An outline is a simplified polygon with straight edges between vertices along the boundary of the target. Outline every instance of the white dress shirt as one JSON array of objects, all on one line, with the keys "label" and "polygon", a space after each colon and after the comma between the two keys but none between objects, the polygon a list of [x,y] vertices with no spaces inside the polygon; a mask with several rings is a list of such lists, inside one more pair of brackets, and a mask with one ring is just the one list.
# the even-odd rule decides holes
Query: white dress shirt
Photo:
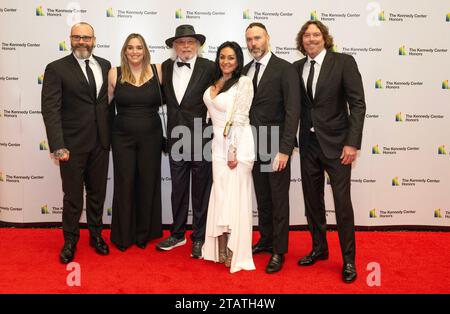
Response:
[{"label": "white dress shirt", "polygon": [[[196,60],[198,56],[194,56],[191,60],[183,61],[179,58],[175,60],[173,68],[173,78],[172,80],[175,93],[178,102],[180,105],[183,98],[192,75]],[[184,66],[178,67],[177,62],[184,62],[190,64],[190,68]]]},{"label": "white dress shirt", "polygon": [[314,66],[314,76],[312,84],[312,93],[314,98],[315,96],[315,92],[318,79],[323,61],[325,57],[326,53],[326,49],[324,49],[315,57],[317,58],[312,59],[308,56],[303,68],[303,71],[302,76],[305,86],[305,90],[308,78],[311,65],[310,61],[314,60],[316,62]]},{"label": "white dress shirt", "polygon": [[[306,86],[308,78],[311,65],[310,61],[314,60],[316,62],[314,66],[314,75],[312,83],[312,89],[313,99],[315,96],[315,92],[318,79],[323,61],[325,57],[326,53],[326,49],[324,49],[315,57],[317,58],[312,59],[308,56],[303,68],[303,70],[302,77],[305,85],[305,89],[307,88]],[[314,127],[311,127],[310,131],[314,133]]]},{"label": "white dress shirt", "polygon": [[265,56],[258,61],[255,59],[254,59],[252,64],[250,67],[249,71],[247,72],[247,76],[251,79],[253,80],[253,78],[255,71],[255,67],[256,62],[259,62],[261,65],[259,70],[257,82],[257,86],[258,86],[261,78],[267,66],[272,55],[272,52],[269,51]]},{"label": "white dress shirt", "polygon": [[[96,84],[96,88],[97,96],[98,97],[101,88],[103,84],[103,76],[101,67],[97,60],[91,55],[88,59],[89,61],[89,65],[93,72]],[[89,82],[86,70],[86,65],[85,60],[88,60],[86,59],[81,59],[77,58],[75,54],[73,54],[79,63],[82,70],[87,81]]]}]

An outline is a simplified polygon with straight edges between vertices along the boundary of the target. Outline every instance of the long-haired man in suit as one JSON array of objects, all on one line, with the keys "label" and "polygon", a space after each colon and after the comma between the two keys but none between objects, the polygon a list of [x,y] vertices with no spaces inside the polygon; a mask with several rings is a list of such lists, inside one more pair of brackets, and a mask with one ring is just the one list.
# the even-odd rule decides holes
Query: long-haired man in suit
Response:
[{"label": "long-haired man in suit", "polygon": [[332,52],[333,40],[326,26],[319,21],[308,21],[302,27],[297,36],[297,47],[306,57],[294,63],[301,79],[302,105],[300,125],[300,147],[302,183],[307,220],[312,237],[312,251],[297,262],[301,266],[313,265],[317,260],[324,260],[328,258],[328,247],[326,237],[326,220],[324,198],[324,170],[328,173],[332,187],[339,238],[344,263],[342,278],[344,282],[350,283],[356,280],[354,216],[350,195],[351,167],[357,156],[357,151],[361,145],[363,126],[366,109],[362,79],[353,56]]},{"label": "long-haired man in suit", "polygon": [[[214,75],[215,63],[198,55],[199,48],[206,40],[205,36],[195,33],[193,25],[181,25],[176,28],[174,36],[166,40],[166,44],[175,51],[175,59],[168,59],[162,64],[163,80],[163,86],[167,107],[169,159],[172,187],[171,201],[172,205],[173,222],[171,228],[171,235],[157,244],[157,249],[165,251],[186,244],[185,232],[188,215],[190,193],[192,198],[193,219],[192,226],[193,231],[190,237],[192,241],[191,257],[196,258],[201,258],[201,251],[205,237],[208,202],[212,183],[211,166],[211,159],[204,158],[203,151],[209,139],[203,136],[206,126],[206,119],[207,109],[203,101],[203,94],[209,86]],[[190,191],[190,183],[192,177],[192,194]]]},{"label": "long-haired man in suit", "polygon": [[298,75],[293,65],[286,61],[279,58],[269,51],[269,42],[270,38],[265,26],[260,23],[251,23],[246,30],[245,36],[248,49],[254,59],[246,65],[243,72],[252,79],[255,93],[250,111],[250,123],[256,129],[257,157],[253,170],[253,177],[258,209],[258,223],[261,236],[259,242],[253,246],[253,253],[268,252],[272,254],[266,269],[266,273],[274,273],[281,270],[284,260],[284,255],[288,249],[289,219],[290,156],[295,145],[300,113],[300,87]]},{"label": "long-haired man in suit", "polygon": [[89,23],[81,22],[71,28],[71,42],[72,54],[48,64],[45,71],[42,93],[42,112],[51,152],[59,162],[62,185],[64,195],[62,220],[64,240],[64,245],[60,253],[60,261],[65,264],[73,260],[77,243],[80,235],[79,222],[83,209],[83,192],[86,187],[86,211],[88,227],[90,235],[90,244],[98,254],[105,255],[109,254],[109,247],[101,237],[103,208],[106,190],[110,142],[110,111],[107,98],[107,75],[110,68],[110,62],[92,54],[96,40],[93,27]]}]

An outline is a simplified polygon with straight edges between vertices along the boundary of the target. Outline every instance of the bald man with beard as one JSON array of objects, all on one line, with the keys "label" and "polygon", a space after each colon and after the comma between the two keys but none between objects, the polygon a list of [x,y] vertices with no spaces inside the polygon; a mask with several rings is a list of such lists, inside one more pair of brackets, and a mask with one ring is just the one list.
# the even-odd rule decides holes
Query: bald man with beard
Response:
[{"label": "bald man with beard", "polygon": [[109,61],[92,54],[96,41],[93,28],[89,23],[82,22],[74,25],[70,33],[72,53],[47,65],[45,72],[41,98],[42,112],[51,153],[59,163],[63,194],[63,208],[62,221],[64,240],[64,245],[60,253],[60,261],[64,264],[71,262],[74,258],[77,243],[80,237],[79,220],[83,211],[83,193],[85,187],[86,193],[86,210],[87,222],[90,235],[90,244],[99,255],[109,255],[109,248],[101,236],[103,208],[106,190],[110,143],[110,127],[111,109],[108,105],[107,92],[107,75],[111,66]]}]

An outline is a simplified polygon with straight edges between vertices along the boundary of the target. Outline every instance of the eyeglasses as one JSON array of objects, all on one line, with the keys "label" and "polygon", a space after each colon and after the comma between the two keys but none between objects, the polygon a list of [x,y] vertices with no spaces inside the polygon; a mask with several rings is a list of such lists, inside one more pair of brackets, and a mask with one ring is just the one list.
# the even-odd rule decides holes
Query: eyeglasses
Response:
[{"label": "eyeglasses", "polygon": [[73,35],[71,36],[72,40],[79,42],[78,41],[82,40],[86,42],[90,42],[92,40],[93,36],[83,36],[77,35]]}]

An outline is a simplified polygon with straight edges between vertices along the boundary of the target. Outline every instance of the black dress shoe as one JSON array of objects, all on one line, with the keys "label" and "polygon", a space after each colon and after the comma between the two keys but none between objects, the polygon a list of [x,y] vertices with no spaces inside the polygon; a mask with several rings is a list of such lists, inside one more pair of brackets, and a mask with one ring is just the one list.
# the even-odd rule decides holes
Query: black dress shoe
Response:
[{"label": "black dress shoe", "polygon": [[60,262],[64,264],[68,264],[69,263],[74,259],[74,255],[76,250],[76,245],[70,242],[66,242],[63,247],[60,253]]},{"label": "black dress shoe", "polygon": [[140,241],[136,242],[136,246],[140,248],[141,249],[145,249],[147,245],[147,242],[138,242]]},{"label": "black dress shoe", "polygon": [[202,257],[202,249],[204,242],[202,241],[194,241],[192,245],[191,257],[192,257],[196,259],[201,259]]},{"label": "black dress shoe", "polygon": [[264,243],[260,241],[259,241],[254,245],[252,247],[252,254],[256,254],[258,253],[265,252],[272,253],[273,251],[273,246],[271,245],[267,245]]},{"label": "black dress shoe", "polygon": [[348,263],[344,265],[342,274],[342,278],[345,283],[351,283],[355,281],[357,276],[355,265],[351,263]]},{"label": "black dress shoe", "polygon": [[89,242],[90,246],[94,248],[97,253],[101,255],[108,255],[109,253],[109,248],[108,246],[101,236],[97,237],[91,237]]},{"label": "black dress shoe", "polygon": [[281,270],[282,266],[284,262],[284,255],[282,254],[272,254],[272,255],[266,268],[266,273],[271,274],[271,273],[275,273]]},{"label": "black dress shoe", "polygon": [[321,260],[327,260],[329,256],[329,255],[328,251],[320,252],[312,251],[310,254],[305,256],[298,261],[298,265],[301,266],[308,266],[313,265],[316,261]]}]

